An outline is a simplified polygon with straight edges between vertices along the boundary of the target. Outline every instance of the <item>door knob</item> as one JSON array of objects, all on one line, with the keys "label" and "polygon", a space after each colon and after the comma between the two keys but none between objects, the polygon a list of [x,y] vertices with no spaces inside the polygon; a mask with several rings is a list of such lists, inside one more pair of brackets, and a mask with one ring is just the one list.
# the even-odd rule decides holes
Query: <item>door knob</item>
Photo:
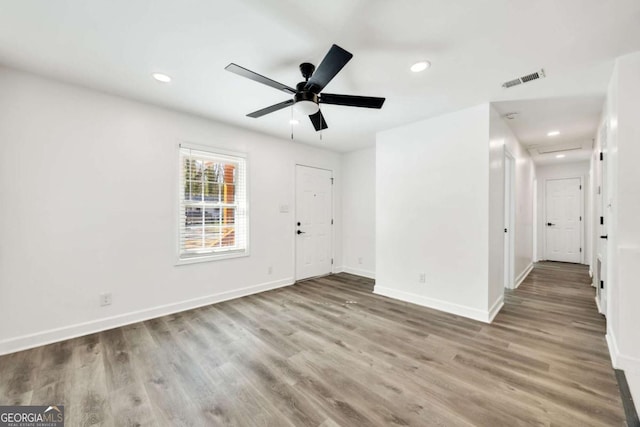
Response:
[{"label": "door knob", "polygon": [[300,230],[297,230],[297,234],[300,235],[300,234],[304,234],[306,233]]},{"label": "door knob", "polygon": [[549,222],[548,221],[547,226],[552,226],[556,224],[554,224]]}]

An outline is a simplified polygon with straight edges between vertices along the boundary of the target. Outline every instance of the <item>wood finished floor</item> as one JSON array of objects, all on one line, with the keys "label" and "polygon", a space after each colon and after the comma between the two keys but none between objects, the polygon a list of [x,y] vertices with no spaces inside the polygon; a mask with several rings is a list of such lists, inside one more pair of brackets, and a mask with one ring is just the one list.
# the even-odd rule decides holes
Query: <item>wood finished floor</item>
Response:
[{"label": "wood finished floor", "polygon": [[242,426],[385,426],[389,425],[494,426],[544,425],[565,426],[624,426],[624,413],[604,338],[605,322],[597,311],[585,266],[541,262],[517,290],[507,293],[504,309],[489,325],[371,294],[374,282],[344,273],[272,291],[0,357],[0,404],[64,404],[68,426],[102,425],[125,426],[235,425]]}]

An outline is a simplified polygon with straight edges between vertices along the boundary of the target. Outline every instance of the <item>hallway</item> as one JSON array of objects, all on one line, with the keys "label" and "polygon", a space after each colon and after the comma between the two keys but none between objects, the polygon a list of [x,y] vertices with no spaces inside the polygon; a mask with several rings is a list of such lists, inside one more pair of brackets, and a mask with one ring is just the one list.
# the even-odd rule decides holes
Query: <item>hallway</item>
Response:
[{"label": "hallway", "polygon": [[[562,408],[558,413],[545,404],[540,407],[549,410],[550,420],[561,423],[577,424],[566,418],[562,423],[560,415],[579,414],[580,425],[625,425],[624,416],[617,383],[611,364],[605,337],[606,326],[604,317],[598,313],[594,298],[595,290],[590,285],[588,266],[555,262],[541,262],[536,264],[533,270],[517,290],[506,292],[504,308],[487,331],[488,335],[509,340],[509,350],[535,359],[536,363],[527,366],[528,371],[505,365],[499,368],[507,377],[529,382],[527,393],[552,400]],[[517,386],[518,382],[509,381],[512,385]]]}]

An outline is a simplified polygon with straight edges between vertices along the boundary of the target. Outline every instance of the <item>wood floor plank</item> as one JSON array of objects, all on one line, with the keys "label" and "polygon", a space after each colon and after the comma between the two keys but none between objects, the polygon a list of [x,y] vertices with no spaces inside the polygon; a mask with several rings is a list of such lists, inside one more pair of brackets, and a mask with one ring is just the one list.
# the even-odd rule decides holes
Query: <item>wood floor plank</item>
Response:
[{"label": "wood floor plank", "polygon": [[491,325],[373,294],[374,281],[344,273],[304,281],[295,285],[0,357],[0,404],[64,404],[68,425],[141,426],[319,426],[323,427],[387,425],[444,426],[624,426],[624,413],[605,338],[606,320],[598,314],[586,267],[572,264],[539,262],[517,290],[505,291],[505,306]]},{"label": "wood floor plank", "polygon": [[100,339],[103,349],[104,367],[106,375],[106,384],[109,395],[109,402],[114,418],[115,426],[149,426],[157,424],[153,415],[151,404],[133,363],[129,345],[123,333],[123,328],[117,328],[100,333]]},{"label": "wood floor plank", "polygon": [[33,391],[36,385],[36,374],[41,363],[43,346],[36,348],[16,353],[6,356],[5,369],[0,369],[0,396],[4,396],[9,405],[29,405],[33,396]]}]

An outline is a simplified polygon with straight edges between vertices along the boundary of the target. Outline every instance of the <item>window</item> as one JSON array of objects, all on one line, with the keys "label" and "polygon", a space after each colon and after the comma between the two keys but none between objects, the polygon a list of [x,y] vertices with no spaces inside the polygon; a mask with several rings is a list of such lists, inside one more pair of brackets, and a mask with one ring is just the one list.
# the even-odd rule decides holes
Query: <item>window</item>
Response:
[{"label": "window", "polygon": [[189,148],[181,145],[180,156],[179,257],[180,261],[203,260],[244,255],[248,253],[246,170],[246,160],[244,156],[218,153]]}]

